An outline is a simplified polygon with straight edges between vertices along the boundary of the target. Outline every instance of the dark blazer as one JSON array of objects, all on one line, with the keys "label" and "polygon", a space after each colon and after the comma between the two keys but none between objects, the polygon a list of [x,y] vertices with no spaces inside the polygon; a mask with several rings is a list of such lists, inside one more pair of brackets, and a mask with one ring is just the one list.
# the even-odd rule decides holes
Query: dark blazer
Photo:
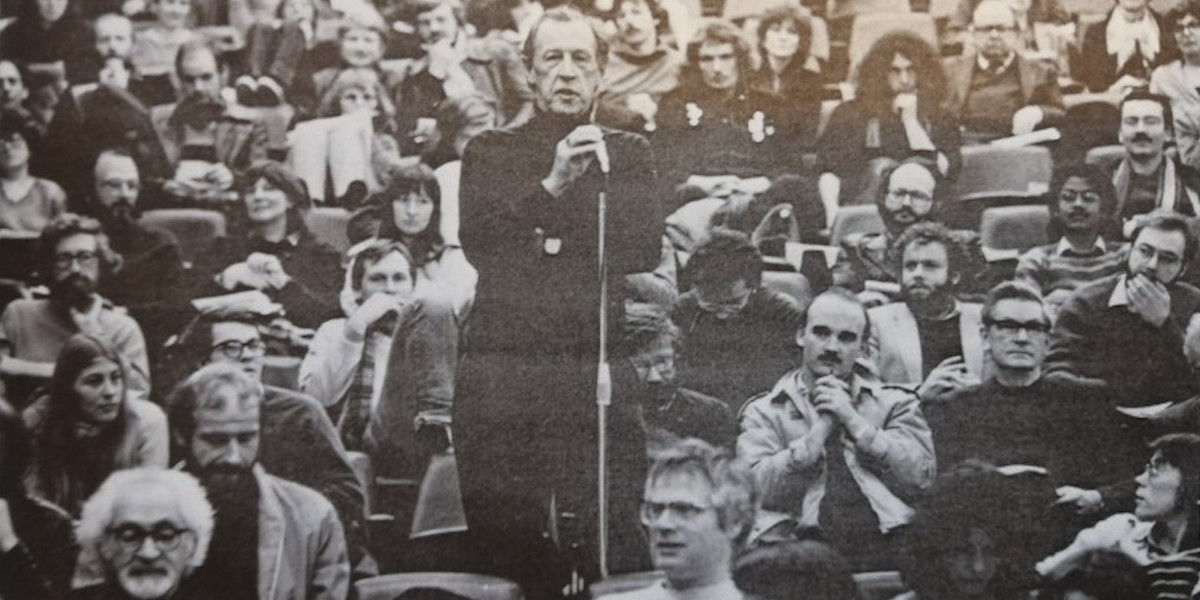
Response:
[{"label": "dark blazer", "polygon": [[1184,354],[1183,338],[1191,315],[1200,309],[1200,290],[1181,282],[1169,286],[1171,314],[1162,327],[1154,328],[1123,306],[1108,307],[1109,300],[1121,276],[1114,276],[1081,286],[1064,302],[1052,331],[1049,350],[1045,361],[1047,374],[1062,373],[1083,380],[1102,380],[1110,386],[1116,402],[1123,405],[1146,405],[1169,401],[1182,401],[1195,393],[1190,365]]},{"label": "dark blazer", "polygon": [[[1096,92],[1104,91],[1118,79],[1117,73],[1119,68],[1115,55],[1110,54],[1107,47],[1106,30],[1109,22],[1113,17],[1114,8],[1105,20],[1093,23],[1084,31],[1078,57],[1072,64],[1073,77],[1084,84],[1089,91]],[[1177,57],[1178,51],[1174,38],[1163,18],[1152,10],[1146,9],[1157,24],[1160,32],[1160,50],[1145,74],[1147,81],[1153,68],[1171,61]]]},{"label": "dark blazer", "polygon": [[[1065,115],[1061,90],[1058,84],[1058,74],[1056,66],[1048,61],[1032,60],[1024,57],[1018,52],[1014,58],[1013,65],[1017,70],[1024,105],[1035,105],[1041,107],[1047,120]],[[977,53],[970,52],[945,62],[945,69],[953,95],[951,107],[961,117],[961,112],[968,98],[977,63]]]},{"label": "dark blazer", "polygon": [[[217,121],[214,135],[217,160],[224,164],[236,175],[258,162],[267,160],[268,140],[265,126],[241,107],[228,106],[225,114]],[[182,147],[182,131],[169,124],[176,108],[177,104],[168,104],[151,108],[151,119],[172,170],[179,161]]]}]

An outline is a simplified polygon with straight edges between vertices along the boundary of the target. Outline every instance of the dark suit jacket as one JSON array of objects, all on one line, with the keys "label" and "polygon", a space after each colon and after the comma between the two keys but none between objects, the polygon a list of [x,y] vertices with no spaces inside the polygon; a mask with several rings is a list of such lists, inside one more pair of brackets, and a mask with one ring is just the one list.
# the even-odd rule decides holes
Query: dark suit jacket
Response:
[{"label": "dark suit jacket", "polygon": [[[1045,115],[1045,122],[1065,116],[1061,89],[1058,84],[1058,74],[1055,65],[1046,61],[1030,60],[1017,53],[1014,59],[1014,65],[1017,70],[1024,105],[1035,105],[1041,107]],[[953,95],[952,108],[961,120],[961,112],[967,101],[973,76],[977,62],[977,53],[970,52],[946,62],[945,69]]]},{"label": "dark suit jacket", "polygon": [[[1104,91],[1117,80],[1117,72],[1120,67],[1117,63],[1115,56],[1109,53],[1107,46],[1106,31],[1109,20],[1114,16],[1111,10],[1108,17],[1103,21],[1093,23],[1084,31],[1078,58],[1072,65],[1074,78],[1084,84],[1089,91],[1096,92]],[[1157,24],[1160,32],[1160,50],[1150,69],[1171,61],[1178,56],[1178,49],[1171,31],[1161,16],[1151,10],[1147,9]],[[1148,69],[1146,76],[1147,81],[1150,73]]]},{"label": "dark suit jacket", "polygon": [[1179,281],[1170,287],[1171,314],[1161,328],[1154,328],[1123,306],[1108,307],[1109,299],[1119,280],[1117,275],[1081,286],[1065,302],[1053,327],[1050,346],[1046,359],[1047,374],[1060,372],[1081,379],[1106,381],[1114,394],[1115,401],[1123,405],[1147,405],[1167,401],[1181,401],[1194,394],[1194,385],[1190,367],[1183,351],[1184,332],[1191,316],[1200,306],[1200,290]]},{"label": "dark suit jacket", "polygon": [[[244,109],[236,106],[228,106],[225,114],[217,121],[215,133],[215,148],[217,159],[236,175],[256,163],[267,159],[268,141],[265,126],[252,115],[246,113]],[[171,125],[170,120],[175,111],[176,103],[154,107],[151,111],[151,119],[172,170],[178,164],[182,143],[182,132]]]}]

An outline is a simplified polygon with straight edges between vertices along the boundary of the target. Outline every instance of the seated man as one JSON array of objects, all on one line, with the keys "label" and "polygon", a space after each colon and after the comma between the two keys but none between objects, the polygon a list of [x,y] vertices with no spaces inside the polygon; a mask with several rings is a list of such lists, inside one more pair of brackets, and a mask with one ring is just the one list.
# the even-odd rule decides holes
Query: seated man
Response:
[{"label": "seated man", "polygon": [[690,289],[679,296],[672,310],[671,319],[680,329],[682,343],[688,350],[688,359],[678,378],[681,385],[718,398],[735,411],[752,394],[770,385],[777,373],[786,371],[793,362],[795,347],[793,332],[803,321],[803,309],[794,298],[761,286],[762,257],[744,234],[719,228],[713,231],[710,239],[697,249],[685,268],[691,283]]},{"label": "seated man", "polygon": [[222,194],[234,188],[236,175],[242,173],[252,165],[267,159],[267,137],[265,127],[243,108],[228,102],[222,97],[225,75],[213,50],[201,40],[182,44],[175,58],[175,68],[179,83],[179,102],[155,107],[151,110],[151,118],[173,175],[165,188],[172,193],[187,198],[204,198]]},{"label": "seated man", "polygon": [[206,489],[217,515],[208,561],[194,572],[190,581],[200,589],[220,589],[225,598],[257,598],[261,600],[307,599],[343,600],[347,597],[350,572],[342,526],[330,501],[310,488],[270,474],[258,463],[263,387],[248,374],[230,364],[214,364],[202,368],[177,387],[169,402],[169,415],[174,437],[183,449],[185,471],[197,476]]},{"label": "seated man", "polygon": [[979,382],[985,371],[980,326],[980,305],[957,301],[954,294],[963,275],[964,254],[961,247],[946,228],[936,223],[921,223],[907,229],[895,244],[900,256],[902,302],[887,304],[870,309],[871,337],[871,356],[877,364],[879,376],[883,382],[917,387],[922,400],[930,400],[963,386]]},{"label": "seated man", "polygon": [[1150,0],[1124,0],[1108,12],[1107,18],[1082,28],[1077,58],[1072,65],[1072,76],[1091,92],[1125,93],[1129,90],[1145,86],[1154,68],[1175,57],[1178,53],[1174,37],[1160,15],[1150,8]]},{"label": "seated man", "polygon": [[1049,343],[1050,323],[1044,303],[1036,291],[1022,283],[1009,281],[999,284],[989,294],[981,312],[983,344],[992,374],[983,383],[958,389],[942,401],[927,403],[924,408],[933,436],[939,465],[955,465],[972,458],[996,465],[1022,464],[1044,467],[1054,482],[1070,483],[1074,489],[1060,488],[1063,503],[1097,505],[1082,498],[1074,490],[1095,490],[1095,501],[1114,507],[1129,500],[1126,487],[1113,485],[1135,469],[1141,457],[1140,436],[1113,410],[1104,390],[1094,386],[1078,386],[1059,376],[1045,374],[1043,363]]},{"label": "seated man", "polygon": [[610,126],[630,131],[654,131],[657,127],[658,104],[662,97],[677,88],[684,57],[659,34],[668,31],[668,17],[659,0],[623,0],[616,5],[617,13],[615,20],[617,35],[610,48],[597,110],[597,121]]},{"label": "seated man", "polygon": [[1200,307],[1200,291],[1179,280],[1195,255],[1197,243],[1186,218],[1169,211],[1156,211],[1144,216],[1134,233],[1125,272],[1079,287],[1063,305],[1053,329],[1050,347],[1046,360],[1048,373],[1060,372],[1078,379],[1102,382],[1108,385],[1117,403],[1124,405],[1146,405],[1169,401],[1181,401],[1191,396],[1195,391],[1183,343],[1185,330],[1192,316]]},{"label": "seated man", "polygon": [[[272,473],[316,490],[329,499],[337,510],[345,533],[351,561],[357,571],[371,572],[373,565],[361,563],[366,553],[363,519],[364,491],[351,466],[334,427],[320,405],[312,397],[271,385],[263,385],[261,407],[262,441],[257,460]],[[219,311],[201,315],[189,324],[179,342],[181,379],[193,370],[207,364],[228,364],[238,367],[255,382],[261,382],[265,365],[265,345],[259,329],[260,322],[247,315]]]},{"label": "seated man", "polygon": [[984,0],[975,8],[970,29],[974,37],[974,51],[969,51],[946,67],[954,93],[954,106],[957,110],[966,140],[983,143],[1012,134],[1024,134],[1039,128],[1053,126],[1065,116],[1057,70],[1051,62],[1028,59],[1018,52],[1018,28],[1014,13],[1005,0]]},{"label": "seated man", "polygon": [[79,570],[101,576],[102,581],[74,591],[71,597],[78,600],[136,599],[141,600],[184,600],[203,597],[206,592],[190,575],[206,561],[214,527],[214,513],[205,491],[195,477],[181,471],[151,468],[139,468],[118,471],[109,476],[84,505],[77,532],[80,549]]},{"label": "seated man", "polygon": [[[54,219],[43,231],[39,239],[40,269],[45,274],[50,293],[47,299],[24,299],[11,302],[0,316],[0,372],[6,377],[21,376],[38,379],[49,378],[60,350],[69,338],[78,333],[90,335],[108,344],[128,361],[128,389],[145,395],[149,392],[150,374],[144,336],[135,321],[97,292],[107,273],[120,262],[96,220],[71,213],[66,213]],[[11,387],[8,396],[20,406],[26,398]]]},{"label": "seated man", "polygon": [[665,575],[665,579],[646,588],[604,597],[610,600],[652,600],[678,597],[738,600],[744,597],[732,581],[733,560],[753,528],[758,497],[753,479],[743,463],[699,440],[686,440],[665,451],[656,458],[647,476],[640,517],[647,532],[654,568]]},{"label": "seated man", "polygon": [[740,166],[752,175],[774,175],[800,170],[800,150],[810,144],[817,123],[801,123],[794,119],[789,106],[780,96],[750,87],[750,47],[733,23],[712,19],[702,25],[687,47],[687,62],[678,88],[663,97],[657,112],[658,131],[653,142],[661,167],[664,184],[677,185],[686,181],[693,175],[725,175]]},{"label": "seated man", "polygon": [[750,463],[763,498],[763,508],[789,513],[803,526],[820,527],[833,545],[853,562],[855,571],[897,569],[902,532],[913,516],[913,500],[933,482],[936,469],[931,434],[920,409],[918,396],[901,388],[883,385],[857,363],[865,353],[871,329],[867,314],[859,300],[849,292],[835,288],[818,296],[808,308],[805,325],[796,334],[803,347],[802,365],[784,375],[771,390],[753,398],[742,408],[738,455]]},{"label": "seated man", "polygon": [[1073,290],[1084,284],[1120,273],[1126,261],[1129,245],[1104,237],[1113,230],[1116,201],[1111,182],[1099,168],[1083,164],[1057,168],[1052,179],[1048,204],[1053,224],[1063,235],[1057,242],[1033,248],[1020,257],[1014,276],[1045,296],[1046,307],[1052,321],[1056,316],[1059,308]]}]

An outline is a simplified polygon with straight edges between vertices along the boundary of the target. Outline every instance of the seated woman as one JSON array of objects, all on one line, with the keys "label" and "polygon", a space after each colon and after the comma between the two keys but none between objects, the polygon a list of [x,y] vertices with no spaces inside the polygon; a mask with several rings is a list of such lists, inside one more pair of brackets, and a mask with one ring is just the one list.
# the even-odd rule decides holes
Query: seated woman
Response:
[{"label": "seated woman", "polygon": [[112,471],[137,466],[167,467],[168,437],[166,417],[160,407],[127,393],[125,378],[126,370],[120,356],[110,347],[90,336],[76,335],[67,342],[58,356],[48,394],[36,399],[24,412],[24,419],[35,439],[32,464],[26,477],[26,487],[30,494],[50,501],[77,517],[83,502]]},{"label": "seated woman", "polygon": [[386,239],[373,239],[359,245],[350,266],[345,293],[345,318],[332,319],[319,326],[299,371],[300,390],[318,399],[329,411],[348,450],[366,450],[374,457],[377,471],[395,473],[414,462],[414,421],[420,411],[447,412],[453,397],[459,325],[448,303],[422,298],[415,290],[416,267],[406,244]]},{"label": "seated woman", "polygon": [[29,171],[30,161],[40,143],[40,137],[22,114],[13,110],[4,110],[0,115],[0,229],[12,230],[37,235],[54,217],[66,212],[66,195],[60,186],[50,180],[32,176]]},{"label": "seated woman", "polygon": [[384,71],[381,63],[385,49],[385,42],[389,29],[385,20],[371,4],[363,3],[347,6],[344,10],[338,37],[338,44],[340,64],[322,69],[312,74],[310,80],[298,82],[304,88],[297,89],[294,101],[301,115],[315,115],[319,100],[325,96],[339,72],[350,69],[376,70],[386,89],[390,90],[395,83],[396,73]]},{"label": "seated woman", "polygon": [[1146,569],[1152,594],[1157,598],[1191,597],[1197,589],[1200,576],[1200,461],[1200,435],[1192,433],[1176,433],[1160,437],[1150,444],[1151,457],[1137,480],[1135,512],[1114,515],[1079,533],[1071,545],[1036,564],[1036,571],[1045,578],[1057,580],[1079,567],[1092,551],[1107,550],[1125,554]]},{"label": "seated woman", "polygon": [[761,64],[750,76],[750,86],[783,96],[788,101],[800,127],[799,133],[802,137],[802,147],[807,148],[812,144],[819,120],[823,82],[822,75],[807,68],[812,30],[809,18],[797,7],[784,5],[768,10],[761,19],[757,31]]},{"label": "seated woman", "polygon": [[295,325],[312,328],[337,314],[337,289],[342,280],[341,258],[337,252],[317,239],[307,226],[303,217],[312,204],[303,184],[287,167],[268,161],[252,167],[246,173],[243,195],[246,211],[243,223],[235,223],[229,235],[214,240],[209,250],[197,256],[192,297],[211,296],[253,289],[260,290],[284,308],[287,318]]}]

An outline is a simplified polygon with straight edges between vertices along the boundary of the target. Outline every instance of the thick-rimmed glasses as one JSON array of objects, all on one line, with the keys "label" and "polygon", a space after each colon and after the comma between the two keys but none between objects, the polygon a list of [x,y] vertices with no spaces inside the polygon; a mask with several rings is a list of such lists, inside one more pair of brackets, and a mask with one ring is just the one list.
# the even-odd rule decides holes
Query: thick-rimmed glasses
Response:
[{"label": "thick-rimmed glasses", "polygon": [[1042,334],[1049,332],[1050,325],[1042,321],[1019,321],[1007,319],[1000,319],[998,320],[987,320],[986,324],[995,328],[1004,334],[1013,336],[1018,335],[1021,331],[1025,331],[1027,335]]},{"label": "thick-rimmed glasses", "polygon": [[90,266],[95,265],[98,259],[98,253],[89,251],[83,251],[74,253],[66,252],[60,252],[55,255],[55,266],[60,269],[68,269],[73,263],[77,262],[82,266]]},{"label": "thick-rimmed glasses", "polygon": [[265,351],[266,347],[265,343],[260,339],[254,339],[245,341],[233,340],[229,340],[212,346],[211,350],[220,353],[227,358],[235,360],[241,359],[248,352],[255,355],[261,354]]},{"label": "thick-rimmed glasses", "polygon": [[160,552],[168,552],[177,548],[184,537],[193,533],[191,530],[176,527],[170,523],[162,522],[154,525],[148,529],[136,524],[126,523],[109,527],[106,531],[119,545],[123,551],[130,555],[137,552],[144,544],[148,537]]}]

